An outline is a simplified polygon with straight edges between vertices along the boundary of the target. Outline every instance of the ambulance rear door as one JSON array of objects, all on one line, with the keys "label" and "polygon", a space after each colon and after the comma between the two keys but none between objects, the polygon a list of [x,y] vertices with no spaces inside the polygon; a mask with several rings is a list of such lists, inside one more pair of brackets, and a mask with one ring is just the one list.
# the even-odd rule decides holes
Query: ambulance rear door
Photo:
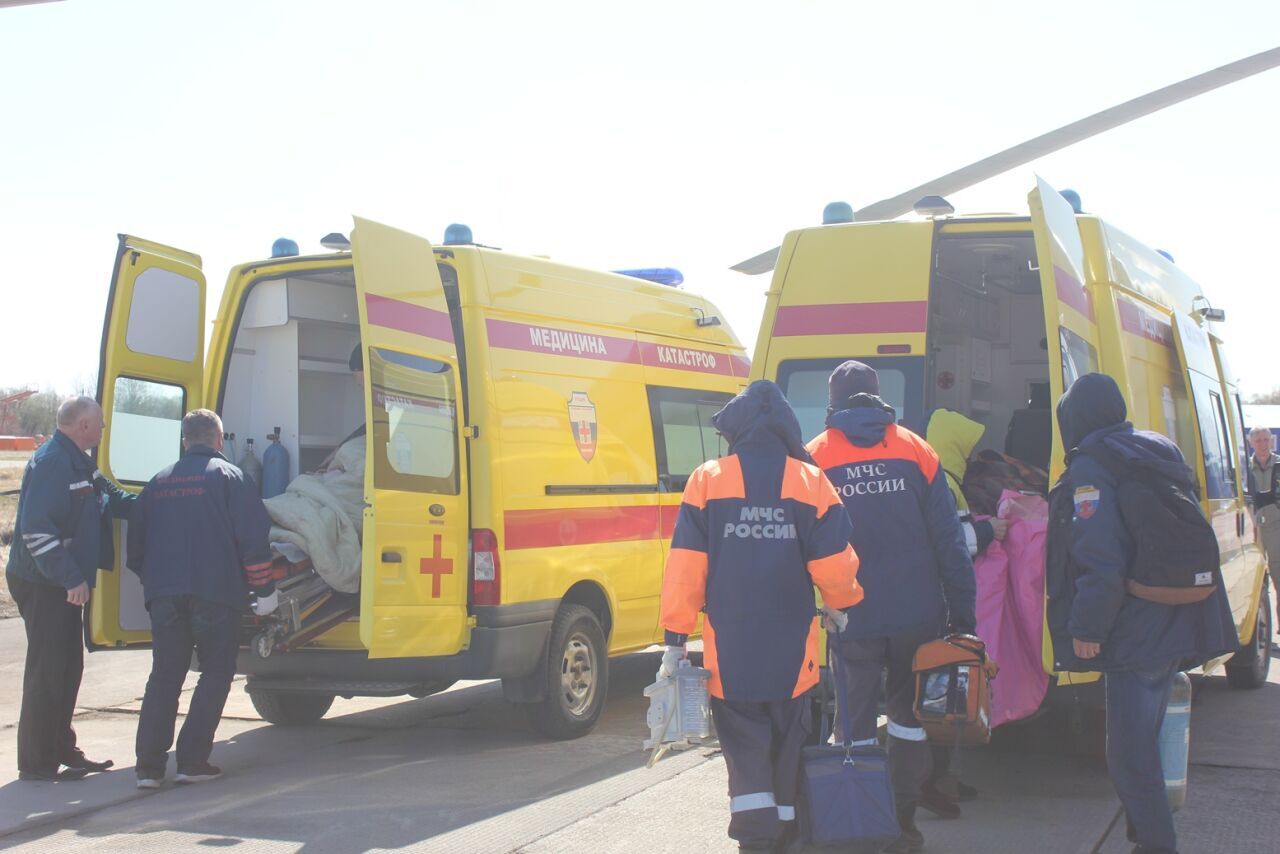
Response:
[{"label": "ambulance rear door", "polygon": [[358,217],[351,239],[359,308],[365,371],[367,446],[359,635],[371,658],[453,655],[468,644],[469,508],[465,450],[461,446],[463,419],[461,367],[455,333],[432,245],[422,238]]},{"label": "ambulance rear door", "polygon": [[[1083,245],[1073,208],[1056,189],[1037,176],[1037,187],[1028,196],[1044,305],[1051,399],[1057,401],[1069,385],[1082,374],[1099,371],[1099,350],[1094,299],[1085,282],[1086,265]],[[1061,475],[1064,452],[1059,431],[1054,428],[1050,483]]]},{"label": "ambulance rear door", "polygon": [[1195,414],[1193,421],[1198,459],[1188,461],[1199,477],[1202,503],[1217,535],[1223,576],[1237,625],[1249,622],[1252,590],[1247,587],[1247,561],[1243,546],[1243,516],[1246,511],[1239,480],[1237,451],[1240,445],[1233,439],[1228,407],[1230,399],[1219,372],[1212,342],[1206,329],[1193,316],[1174,311],[1174,335]]},{"label": "ambulance rear door", "polygon": [[[197,255],[121,234],[104,323],[97,396],[103,408],[106,427],[96,456],[101,473],[125,488],[137,492],[159,470],[175,462],[181,454],[181,420],[186,411],[202,406],[203,386],[205,278]],[[125,568],[127,524],[115,521],[116,563],[114,572],[100,572],[92,599],[87,635],[94,646],[125,646],[150,642],[150,625],[139,577]]]}]

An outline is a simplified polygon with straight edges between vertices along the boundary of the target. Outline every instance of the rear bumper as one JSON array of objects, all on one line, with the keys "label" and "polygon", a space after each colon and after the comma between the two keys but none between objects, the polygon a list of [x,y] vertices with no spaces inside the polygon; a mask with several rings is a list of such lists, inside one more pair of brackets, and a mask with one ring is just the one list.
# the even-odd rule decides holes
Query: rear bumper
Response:
[{"label": "rear bumper", "polygon": [[452,656],[370,659],[366,650],[305,649],[261,658],[248,649],[240,649],[236,671],[249,677],[249,685],[268,683],[273,690],[323,691],[328,683],[344,694],[386,695],[411,692],[411,687],[444,680],[510,678],[527,675],[544,660],[546,644],[559,599],[475,609],[476,623],[470,633],[470,646]]}]

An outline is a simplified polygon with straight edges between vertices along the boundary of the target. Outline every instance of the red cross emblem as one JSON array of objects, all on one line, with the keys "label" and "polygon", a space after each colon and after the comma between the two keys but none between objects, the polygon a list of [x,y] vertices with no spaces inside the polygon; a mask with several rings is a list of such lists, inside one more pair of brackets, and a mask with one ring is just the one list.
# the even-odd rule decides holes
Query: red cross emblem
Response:
[{"label": "red cross emblem", "polygon": [[442,558],[442,535],[434,535],[433,542],[433,556],[429,558],[421,558],[420,563],[420,574],[432,574],[432,598],[441,598],[441,576],[453,574],[453,559]]}]

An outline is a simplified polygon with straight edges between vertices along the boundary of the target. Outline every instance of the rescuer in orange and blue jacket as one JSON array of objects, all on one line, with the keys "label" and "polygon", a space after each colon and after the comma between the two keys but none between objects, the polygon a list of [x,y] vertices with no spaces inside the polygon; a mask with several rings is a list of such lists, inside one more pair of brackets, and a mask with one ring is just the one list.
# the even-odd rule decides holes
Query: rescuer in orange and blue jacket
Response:
[{"label": "rescuer in orange and blue jacket", "polygon": [[878,374],[867,365],[850,360],[837,367],[830,377],[827,429],[807,446],[842,498],[852,523],[851,542],[862,562],[858,580],[866,593],[861,603],[848,611],[850,626],[840,634],[839,649],[847,691],[839,712],[850,716],[854,743],[875,743],[882,670],[886,669],[889,760],[901,835],[886,851],[913,852],[923,849],[923,838],[914,822],[914,813],[932,764],[926,735],[914,713],[913,657],[918,647],[946,632],[974,632],[976,585],[973,566],[953,498],[936,453],[923,439],[895,423],[894,410],[879,397]]},{"label": "rescuer in orange and blue jacket", "polygon": [[839,610],[856,604],[863,596],[857,580],[858,559],[850,545],[851,526],[837,493],[804,449],[798,420],[776,384],[758,380],[713,416],[712,423],[729,442],[730,455],[701,465],[689,478],[678,515],[663,584],[661,618],[668,648],[658,677],[672,674],[703,611],[704,664],[709,670],[712,713],[728,769],[731,800],[730,836],[745,850],[768,850],[793,833],[800,753],[810,727],[807,695],[819,676],[814,585],[821,591],[825,609],[843,626],[847,620]]}]

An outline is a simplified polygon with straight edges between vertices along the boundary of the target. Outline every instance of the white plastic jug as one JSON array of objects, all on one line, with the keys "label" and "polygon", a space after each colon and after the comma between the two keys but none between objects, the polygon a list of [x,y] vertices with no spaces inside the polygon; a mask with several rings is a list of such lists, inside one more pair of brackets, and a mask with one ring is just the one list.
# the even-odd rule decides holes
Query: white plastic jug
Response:
[{"label": "white plastic jug", "polygon": [[711,673],[707,669],[693,666],[686,658],[679,662],[675,675],[658,680],[644,689],[644,695],[651,700],[645,721],[650,729],[650,737],[644,741],[644,748],[652,751],[646,767],[651,767],[668,750],[674,747],[685,748],[706,742],[711,736],[711,726],[708,683]]}]

